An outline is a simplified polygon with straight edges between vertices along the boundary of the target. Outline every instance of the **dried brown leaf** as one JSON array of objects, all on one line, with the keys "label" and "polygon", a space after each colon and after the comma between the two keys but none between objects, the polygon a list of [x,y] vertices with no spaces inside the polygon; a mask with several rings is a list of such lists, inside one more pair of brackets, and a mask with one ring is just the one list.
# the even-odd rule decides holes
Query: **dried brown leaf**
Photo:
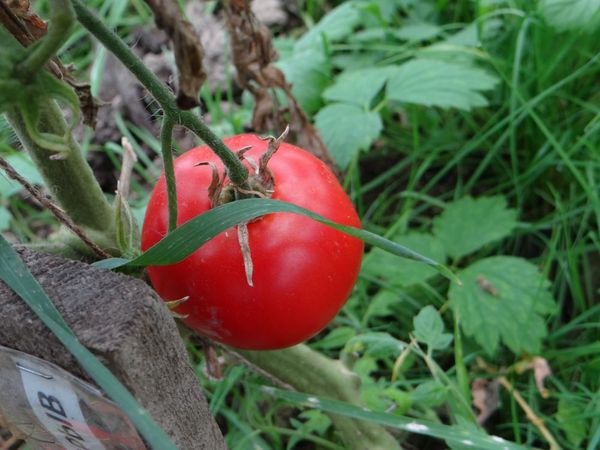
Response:
[{"label": "dried brown leaf", "polygon": [[199,104],[198,95],[200,89],[206,78],[202,63],[204,54],[202,45],[193,27],[184,17],[177,2],[173,0],[145,0],[154,13],[156,25],[166,32],[173,44],[176,64],[178,69],[178,84],[177,103],[180,108],[185,109],[193,108]]},{"label": "dried brown leaf", "polygon": [[544,384],[544,380],[552,374],[550,366],[546,359],[541,357],[535,356],[532,361],[534,374],[536,385],[538,390],[543,398],[549,398],[549,391],[545,388]]},{"label": "dried brown leaf", "polygon": [[[232,59],[237,71],[237,82],[243,88],[251,92],[255,100],[255,106],[253,111],[252,126],[256,131],[263,132],[274,130],[283,130],[289,123],[290,129],[289,140],[310,152],[323,161],[339,176],[340,174],[319,134],[291,92],[291,86],[287,83],[283,72],[274,65],[278,55],[273,47],[271,35],[268,29],[258,21],[251,9],[249,0],[229,0],[224,3],[232,51]],[[273,88],[281,89],[286,94],[287,106],[279,105],[272,92]]]},{"label": "dried brown leaf", "polygon": [[473,400],[473,404],[479,411],[477,418],[477,422],[480,424],[484,424],[499,407],[499,382],[494,379],[489,379],[479,378],[474,380],[471,387],[471,391]]}]

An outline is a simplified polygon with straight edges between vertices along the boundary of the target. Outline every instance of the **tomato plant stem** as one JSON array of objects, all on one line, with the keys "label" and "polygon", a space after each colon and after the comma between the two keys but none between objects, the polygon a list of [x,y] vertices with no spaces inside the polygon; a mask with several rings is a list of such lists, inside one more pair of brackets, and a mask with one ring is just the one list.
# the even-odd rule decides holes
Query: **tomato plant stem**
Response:
[{"label": "tomato plant stem", "polygon": [[[266,371],[282,382],[288,384],[302,392],[348,402],[359,406],[363,406],[360,395],[360,379],[339,360],[332,360],[302,344],[282,350],[270,351],[235,351],[252,364]],[[332,415],[331,418],[345,443],[347,449],[393,450],[401,448],[395,438],[379,425],[368,422]]]},{"label": "tomato plant stem", "polygon": [[72,4],[79,22],[109,50],[113,53],[150,93],[160,105],[166,117],[170,118],[174,123],[186,127],[199,136],[216,154],[227,168],[229,178],[234,184],[244,186],[248,177],[248,170],[226,146],[220,138],[216,135],[192,112],[180,110],[177,106],[175,97],[167,87],[157,78],[116,34],[102,23],[98,17],[84,6],[81,0],[72,0]]},{"label": "tomato plant stem", "polygon": [[177,227],[177,193],[172,151],[172,133],[174,124],[170,117],[165,115],[161,127],[161,147],[164,169],[168,202],[168,231],[171,232]]},{"label": "tomato plant stem", "polygon": [[[51,153],[38,145],[30,138],[23,116],[16,108],[5,113],[8,121],[24,147],[28,152],[54,197],[68,216],[79,226],[104,234],[107,242],[114,239],[114,214],[93,173],[82,154],[78,144],[72,138],[68,140],[69,149],[68,158],[61,160],[50,160]],[[58,106],[54,101],[40,102],[40,125],[41,131],[59,135],[65,135],[67,125]]]}]

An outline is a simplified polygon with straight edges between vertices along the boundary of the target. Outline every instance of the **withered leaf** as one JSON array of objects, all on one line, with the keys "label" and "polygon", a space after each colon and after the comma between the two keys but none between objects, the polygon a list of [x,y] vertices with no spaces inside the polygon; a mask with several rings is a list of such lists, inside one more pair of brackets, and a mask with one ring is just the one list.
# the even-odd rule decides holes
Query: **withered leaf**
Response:
[{"label": "withered leaf", "polygon": [[204,54],[202,45],[193,27],[184,17],[177,2],[173,0],[145,0],[154,13],[156,25],[166,32],[173,44],[176,64],[178,71],[178,81],[177,104],[181,109],[189,109],[199,105],[198,93],[206,77],[203,67],[203,60]]},{"label": "withered leaf", "polygon": [[[252,11],[249,0],[227,0],[224,5],[230,37],[233,61],[237,71],[237,81],[240,86],[253,94],[255,101],[252,124],[256,131],[263,132],[283,130],[289,123],[290,129],[289,141],[309,151],[324,162],[339,176],[340,172],[334,163],[316,129],[311,123],[291,91],[291,86],[287,83],[283,72],[273,64],[277,58],[277,54],[273,47],[271,35],[267,27],[260,23]],[[279,105],[276,98],[271,97],[273,88],[281,89],[286,97],[287,105]]]}]

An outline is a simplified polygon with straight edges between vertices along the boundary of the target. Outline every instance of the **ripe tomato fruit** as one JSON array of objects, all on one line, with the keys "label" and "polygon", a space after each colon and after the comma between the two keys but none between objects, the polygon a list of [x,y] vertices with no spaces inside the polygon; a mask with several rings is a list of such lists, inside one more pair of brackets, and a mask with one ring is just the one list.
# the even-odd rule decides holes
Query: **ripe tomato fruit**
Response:
[{"label": "ripe tomato fruit", "polygon": [[[273,213],[248,224],[248,239],[253,266],[253,287],[248,284],[237,231],[233,228],[221,233],[184,260],[174,265],[149,267],[148,272],[153,286],[164,300],[173,300],[190,297],[175,310],[186,317],[183,322],[196,331],[219,342],[243,349],[264,350],[288,347],[314,336],[336,315],[350,294],[359,272],[363,249],[362,241],[301,215],[290,213]],[[338,223],[358,227],[360,221],[349,199],[328,167],[313,155],[293,145],[282,143],[268,164],[274,183],[272,198],[296,204]],[[212,167],[197,163],[212,162],[222,177],[224,165],[207,146],[192,149],[175,160],[178,206],[178,226],[211,208],[208,190],[212,176]],[[168,227],[168,204],[164,174],[158,181],[150,197],[142,232],[142,249],[146,250],[166,235]],[[257,162],[268,147],[268,143],[254,135],[244,134],[225,139],[225,143],[233,151],[252,146],[244,155]]]}]

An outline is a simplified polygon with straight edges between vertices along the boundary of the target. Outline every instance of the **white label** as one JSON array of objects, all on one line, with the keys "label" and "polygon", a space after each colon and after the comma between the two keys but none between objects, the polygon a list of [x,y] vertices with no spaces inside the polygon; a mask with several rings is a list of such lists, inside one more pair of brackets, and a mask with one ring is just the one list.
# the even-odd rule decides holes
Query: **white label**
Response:
[{"label": "white label", "polygon": [[79,400],[71,385],[68,381],[50,374],[46,375],[47,371],[43,368],[35,365],[32,361],[19,358],[14,358],[19,368],[25,392],[32,410],[38,419],[51,434],[64,446],[65,450],[106,450],[87,425],[79,404]]}]

